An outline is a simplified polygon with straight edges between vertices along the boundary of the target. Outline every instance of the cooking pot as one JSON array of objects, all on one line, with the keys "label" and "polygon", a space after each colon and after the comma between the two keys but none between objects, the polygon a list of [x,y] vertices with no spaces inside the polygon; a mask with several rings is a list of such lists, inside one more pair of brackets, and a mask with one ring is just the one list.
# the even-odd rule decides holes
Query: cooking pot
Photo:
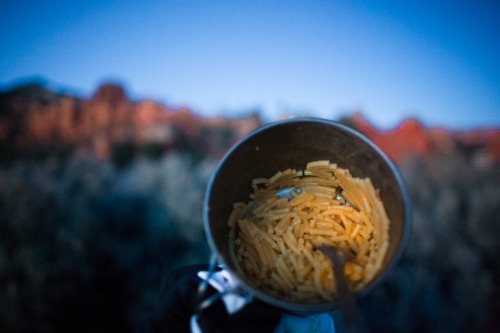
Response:
[{"label": "cooking pot", "polygon": [[222,265],[243,290],[264,302],[289,312],[306,315],[330,311],[339,307],[339,301],[328,301],[316,303],[300,303],[274,297],[255,287],[246,277],[239,274],[229,255],[227,220],[232,209],[232,204],[239,201],[247,202],[252,189],[250,184],[253,178],[262,177],[270,177],[279,170],[291,169],[304,170],[308,161],[329,160],[342,168],[349,170],[354,177],[371,178],[374,187],[380,191],[380,195],[390,221],[389,240],[389,247],[380,270],[372,281],[356,293],[361,296],[365,295],[378,285],[389,273],[401,256],[409,237],[411,218],[409,195],[401,174],[396,166],[381,149],[361,133],[341,123],[317,118],[296,118],[267,124],[252,132],[231,148],[221,160],[207,187],[203,208],[204,226],[209,246],[218,263]]}]

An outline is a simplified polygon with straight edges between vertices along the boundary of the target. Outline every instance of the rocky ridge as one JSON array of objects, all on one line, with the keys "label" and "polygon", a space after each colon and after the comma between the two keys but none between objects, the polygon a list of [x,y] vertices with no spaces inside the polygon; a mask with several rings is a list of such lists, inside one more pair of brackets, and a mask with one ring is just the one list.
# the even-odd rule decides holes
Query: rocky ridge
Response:
[{"label": "rocky ridge", "polygon": [[128,98],[123,88],[113,84],[103,84],[90,99],[83,99],[64,94],[55,93],[40,85],[31,85],[17,88],[0,94],[0,141],[9,144],[13,149],[23,152],[30,147],[44,145],[56,149],[69,147],[79,149],[91,149],[102,159],[109,158],[111,148],[115,143],[129,142],[136,146],[141,146],[152,143],[161,145],[163,150],[177,150],[182,148],[200,150],[208,154],[219,157],[234,143],[246,134],[261,125],[260,117],[256,113],[237,119],[220,117],[202,118],[185,108],[172,108],[151,100],[133,101]]},{"label": "rocky ridge", "polygon": [[[239,118],[216,117],[206,118],[198,116],[187,108],[166,106],[151,100],[131,101],[122,87],[112,84],[102,84],[90,99],[83,99],[64,94],[55,93],[40,85],[35,84],[12,89],[7,92],[0,93],[0,141],[9,145],[17,151],[23,151],[30,147],[43,145],[56,149],[66,147],[81,149],[91,148],[101,159],[107,159],[114,144],[122,142],[129,142],[137,146],[154,143],[164,150],[172,150],[186,148],[200,151],[220,158],[229,147],[250,132],[263,124],[259,115],[255,113]],[[349,118],[340,120],[359,130],[378,145],[394,160],[399,163],[409,154],[422,156],[438,153],[446,153],[457,149],[461,149],[477,155],[475,159],[480,165],[495,163],[500,160],[500,128],[483,128],[460,131],[448,130],[442,127],[426,128],[417,119],[406,119],[398,126],[391,130],[379,130],[363,117],[361,113],[355,113]]]}]

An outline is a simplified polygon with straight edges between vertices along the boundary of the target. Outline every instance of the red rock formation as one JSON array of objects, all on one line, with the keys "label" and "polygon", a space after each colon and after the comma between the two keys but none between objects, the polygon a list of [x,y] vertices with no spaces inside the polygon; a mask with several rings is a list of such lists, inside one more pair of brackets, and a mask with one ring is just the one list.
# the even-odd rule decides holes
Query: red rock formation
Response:
[{"label": "red rock formation", "polygon": [[[39,85],[20,87],[10,92],[0,94],[0,143],[7,143],[16,149],[34,146],[92,148],[100,158],[108,158],[113,143],[128,141],[140,146],[150,143],[158,143],[169,149],[176,149],[187,144],[189,149],[194,149],[220,157],[231,145],[262,124],[257,113],[237,119],[220,117],[210,118],[199,117],[186,108],[171,108],[156,102],[148,100],[136,102],[129,100],[123,88],[112,84],[105,84],[99,87],[91,99],[81,99],[66,95],[56,94]],[[386,131],[379,130],[367,121],[360,113],[356,113],[348,121],[384,150],[395,162],[401,162],[407,154],[427,155],[434,153],[446,153],[457,149],[458,145],[481,150],[482,157],[494,161],[500,161],[500,129],[495,128],[466,131],[450,131],[443,128],[426,128],[416,119],[407,119],[394,129]]]},{"label": "red rock formation", "polygon": [[[20,88],[13,93],[1,94],[2,115],[0,113],[0,140],[8,141],[18,148],[24,148],[37,145],[59,146],[90,147],[102,158],[108,158],[111,145],[115,142],[130,141],[140,146],[152,142],[160,143],[175,148],[179,133],[183,133],[183,140],[195,145],[202,142],[202,133],[205,128],[223,129],[228,128],[235,131],[230,140],[230,145],[240,139],[250,131],[261,125],[260,117],[253,115],[239,119],[219,118],[202,118],[184,108],[174,109],[150,100],[135,102],[129,100],[125,92],[121,87],[111,84],[104,84],[96,92],[91,99],[87,100],[64,95],[56,95],[40,86]],[[228,147],[217,147],[210,145],[199,149],[209,149],[208,153],[223,154]]]},{"label": "red rock formation", "polygon": [[360,113],[355,113],[351,120],[355,127],[369,138],[383,150],[396,162],[401,162],[409,154],[415,154],[423,156],[434,153],[448,153],[456,149],[458,144],[468,147],[484,148],[488,157],[493,161],[500,161],[500,129],[496,128],[465,131],[450,131],[443,128],[426,128],[418,121],[414,119],[408,119],[402,122],[397,128],[387,131],[381,131],[368,122]]}]

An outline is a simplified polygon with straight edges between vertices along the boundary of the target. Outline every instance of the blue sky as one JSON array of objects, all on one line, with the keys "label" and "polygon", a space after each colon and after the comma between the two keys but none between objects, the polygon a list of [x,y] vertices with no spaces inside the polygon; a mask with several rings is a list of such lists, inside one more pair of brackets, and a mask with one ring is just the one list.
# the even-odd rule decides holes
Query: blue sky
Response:
[{"label": "blue sky", "polygon": [[262,110],[267,121],[287,115],[309,115],[334,119],[360,110],[368,119],[381,128],[391,128],[407,117],[416,117],[429,126],[443,126],[457,129],[500,125],[500,2],[496,1],[168,1],[91,1],[3,1],[0,5],[0,90],[34,78],[44,78],[53,88],[89,97],[102,82],[111,81],[122,83],[133,99],[151,98],[171,106],[187,106],[202,115],[239,115],[249,110]]}]

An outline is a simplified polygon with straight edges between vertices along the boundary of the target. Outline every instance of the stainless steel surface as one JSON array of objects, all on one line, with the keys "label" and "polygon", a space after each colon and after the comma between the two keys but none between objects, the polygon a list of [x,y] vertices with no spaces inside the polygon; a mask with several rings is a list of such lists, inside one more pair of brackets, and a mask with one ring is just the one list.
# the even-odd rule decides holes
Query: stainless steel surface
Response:
[{"label": "stainless steel surface", "polygon": [[204,222],[207,239],[212,252],[216,254],[218,263],[223,264],[239,281],[243,289],[263,301],[294,313],[309,314],[330,311],[339,307],[339,302],[335,301],[330,302],[307,304],[286,301],[271,296],[254,287],[246,277],[238,275],[228,253],[228,230],[226,222],[234,202],[241,201],[248,202],[251,191],[251,179],[258,177],[270,177],[277,171],[289,168],[304,169],[308,161],[327,159],[345,169],[349,169],[354,177],[370,177],[375,187],[379,189],[381,198],[391,221],[389,239],[390,245],[381,270],[370,284],[358,292],[359,295],[364,295],[381,282],[394,266],[400,257],[409,237],[411,218],[409,195],[401,175],[394,163],[372,142],[358,132],[344,125],[326,120],[310,118],[298,118],[290,120],[268,124],[251,133],[247,137],[231,148],[219,164],[207,188],[204,204]]}]

